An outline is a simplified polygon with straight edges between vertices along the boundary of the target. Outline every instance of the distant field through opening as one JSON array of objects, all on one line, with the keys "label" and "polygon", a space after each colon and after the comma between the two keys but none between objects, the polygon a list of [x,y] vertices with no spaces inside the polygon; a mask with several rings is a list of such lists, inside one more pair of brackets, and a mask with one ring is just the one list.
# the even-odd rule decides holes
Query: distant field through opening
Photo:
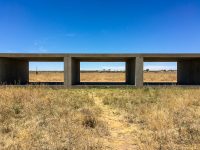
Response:
[{"label": "distant field through opening", "polygon": [[80,81],[81,83],[86,82],[93,83],[91,82],[106,83],[125,83],[125,62],[81,62],[80,65],[80,72],[81,70],[80,77]]},{"label": "distant field through opening", "polygon": [[62,62],[30,62],[29,65],[29,83],[38,84],[63,84],[64,82],[64,63]]},{"label": "distant field through opening", "polygon": [[176,84],[177,82],[177,63],[175,62],[145,62],[144,65],[144,82],[147,84]]}]

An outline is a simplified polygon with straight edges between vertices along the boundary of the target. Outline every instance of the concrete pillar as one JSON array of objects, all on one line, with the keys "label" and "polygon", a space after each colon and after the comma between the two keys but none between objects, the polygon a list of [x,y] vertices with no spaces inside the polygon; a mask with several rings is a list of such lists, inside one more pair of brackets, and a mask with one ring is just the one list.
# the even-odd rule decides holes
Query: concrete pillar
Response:
[{"label": "concrete pillar", "polygon": [[0,83],[3,84],[27,84],[29,81],[29,62],[25,60],[14,59],[10,58],[0,58]]},{"label": "concrete pillar", "polygon": [[80,82],[80,61],[69,56],[65,57],[64,58],[64,85],[67,87],[71,87],[73,85],[79,84]]},{"label": "concrete pillar", "polygon": [[143,85],[143,57],[136,57],[135,64],[135,86],[138,87],[142,87]]},{"label": "concrete pillar", "polygon": [[72,85],[71,76],[71,57],[67,56],[68,57],[64,57],[64,86],[69,87]]},{"label": "concrete pillar", "polygon": [[126,62],[126,83],[130,85],[135,85],[135,58],[131,58],[133,59],[128,59]]},{"label": "concrete pillar", "polygon": [[177,83],[181,85],[200,85],[200,60],[184,60],[182,61],[178,61],[177,64]]}]

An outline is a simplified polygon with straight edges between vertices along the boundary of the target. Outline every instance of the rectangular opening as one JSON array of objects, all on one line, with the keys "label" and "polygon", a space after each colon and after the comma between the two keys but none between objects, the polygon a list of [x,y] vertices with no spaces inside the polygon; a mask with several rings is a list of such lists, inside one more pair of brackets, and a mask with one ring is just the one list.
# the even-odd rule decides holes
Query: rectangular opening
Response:
[{"label": "rectangular opening", "polygon": [[144,65],[144,84],[159,84],[168,85],[172,85],[177,83],[177,62],[145,62]]},{"label": "rectangular opening", "polygon": [[62,62],[29,62],[29,83],[32,84],[38,84],[59,85],[63,85],[64,83],[64,63]]},{"label": "rectangular opening", "polygon": [[125,62],[81,62],[80,65],[80,82],[82,83],[89,84],[96,83],[115,84],[124,84],[125,82]]}]

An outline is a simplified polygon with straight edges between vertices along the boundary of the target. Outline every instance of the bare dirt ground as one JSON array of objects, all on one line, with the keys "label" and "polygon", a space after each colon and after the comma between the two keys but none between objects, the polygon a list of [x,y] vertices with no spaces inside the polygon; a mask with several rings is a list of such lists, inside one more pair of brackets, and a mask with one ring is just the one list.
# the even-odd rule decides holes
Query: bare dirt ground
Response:
[{"label": "bare dirt ground", "polygon": [[125,121],[123,117],[119,112],[119,110],[115,109],[103,104],[103,99],[100,97],[94,92],[93,93],[92,91],[91,96],[94,100],[96,104],[102,111],[101,116],[100,114],[100,119],[107,123],[107,127],[109,131],[110,134],[107,136],[101,138],[101,139],[103,142],[106,149],[115,150],[121,149],[124,150],[130,150],[137,149],[139,148],[135,142],[137,139],[130,133],[134,130],[137,129],[137,125],[130,125]]}]

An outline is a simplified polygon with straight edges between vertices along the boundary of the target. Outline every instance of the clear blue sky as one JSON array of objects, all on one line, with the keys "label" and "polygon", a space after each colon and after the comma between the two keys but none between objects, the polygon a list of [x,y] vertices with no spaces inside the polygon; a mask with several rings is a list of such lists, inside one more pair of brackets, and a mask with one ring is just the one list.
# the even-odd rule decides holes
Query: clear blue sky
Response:
[{"label": "clear blue sky", "polygon": [[[183,53],[187,52],[194,53],[200,52],[200,0],[69,0],[0,0],[0,52],[4,52],[49,53],[136,53]],[[35,68],[37,66],[32,64],[30,68]],[[120,67],[121,63],[116,65]],[[55,69],[57,65],[53,65]],[[84,68],[89,65],[82,66]]]}]

